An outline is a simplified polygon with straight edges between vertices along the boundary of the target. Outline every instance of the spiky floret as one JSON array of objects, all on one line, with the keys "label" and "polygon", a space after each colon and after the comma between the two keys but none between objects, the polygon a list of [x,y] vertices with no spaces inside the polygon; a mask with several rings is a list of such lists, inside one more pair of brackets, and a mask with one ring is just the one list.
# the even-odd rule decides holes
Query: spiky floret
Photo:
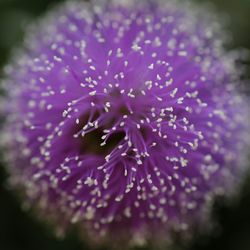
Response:
[{"label": "spiky floret", "polygon": [[126,5],[115,2],[103,6],[77,2],[70,2],[52,12],[31,30],[26,40],[25,49],[16,56],[13,63],[6,67],[6,108],[8,112],[5,133],[9,155],[12,184],[24,187],[29,205],[40,207],[40,211],[52,217],[61,231],[67,230],[72,223],[87,232],[90,239],[123,239],[138,243],[155,238],[167,232],[187,230],[194,225],[200,225],[206,218],[209,207],[215,196],[231,192],[242,173],[245,158],[244,154],[247,144],[248,113],[247,104],[237,90],[239,79],[234,58],[223,51],[220,30],[217,23],[208,23],[206,18],[200,20],[200,15],[184,6],[173,3],[139,1]]}]

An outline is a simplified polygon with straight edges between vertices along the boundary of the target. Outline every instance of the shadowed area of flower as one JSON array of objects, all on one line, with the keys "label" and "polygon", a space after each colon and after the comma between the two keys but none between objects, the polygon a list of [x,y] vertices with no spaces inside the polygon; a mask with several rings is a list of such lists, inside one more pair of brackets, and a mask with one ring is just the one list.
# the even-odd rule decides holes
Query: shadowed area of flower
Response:
[{"label": "shadowed area of flower", "polygon": [[24,189],[29,205],[38,207],[41,212],[54,220],[60,233],[67,231],[71,224],[75,224],[89,236],[89,241],[108,241],[112,244],[126,240],[128,245],[138,245],[148,242],[163,242],[173,232],[180,232],[184,235],[192,232],[192,228],[203,227],[209,219],[210,207],[215,197],[232,193],[240,182],[241,176],[244,171],[248,141],[248,107],[243,95],[237,90],[240,80],[240,74],[233,55],[225,53],[222,46],[223,36],[218,24],[203,13],[171,1],[169,3],[137,1],[133,4],[121,4],[113,3],[95,6],[85,3],[69,2],[62,7],[49,13],[47,17],[32,28],[23,49],[6,69],[5,89],[8,95],[5,106],[8,117],[4,131],[9,155],[11,183]]}]

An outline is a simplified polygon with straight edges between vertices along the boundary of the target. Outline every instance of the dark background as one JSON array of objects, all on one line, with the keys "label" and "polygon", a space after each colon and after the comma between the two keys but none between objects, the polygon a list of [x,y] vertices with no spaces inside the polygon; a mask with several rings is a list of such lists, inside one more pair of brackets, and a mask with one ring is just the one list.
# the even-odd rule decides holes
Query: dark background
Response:
[{"label": "dark background", "polygon": [[[7,190],[5,183],[7,175],[4,171],[3,162],[1,159],[0,174],[0,250],[76,250],[89,249],[84,247],[73,233],[63,240],[56,239],[49,228],[36,220],[34,216],[29,213],[22,211],[19,201],[14,194]],[[188,250],[250,250],[250,180],[249,178],[242,190],[239,200],[233,204],[218,203],[214,210],[215,217],[221,226],[216,228],[213,233],[202,237],[197,237],[191,245],[184,248]],[[8,59],[11,49],[17,46],[21,43],[23,34],[23,27],[38,16],[43,14],[48,8],[61,1],[57,0],[0,0],[0,79],[1,77],[1,68]],[[196,0],[196,2],[213,2],[217,10],[224,15],[230,17],[230,23],[227,28],[232,32],[233,40],[228,47],[235,48],[240,48],[244,47],[250,50],[250,0],[215,0],[211,1],[207,0]],[[245,75],[250,75],[248,71]]]}]

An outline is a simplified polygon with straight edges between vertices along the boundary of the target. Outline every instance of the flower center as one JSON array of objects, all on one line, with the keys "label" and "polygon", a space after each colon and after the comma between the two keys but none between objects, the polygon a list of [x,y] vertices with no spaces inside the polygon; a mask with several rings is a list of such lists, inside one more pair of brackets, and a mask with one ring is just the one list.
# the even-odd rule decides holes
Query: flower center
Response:
[{"label": "flower center", "polygon": [[102,142],[103,142],[102,137],[104,135],[103,130],[106,128],[98,128],[93,131],[88,133],[81,139],[80,146],[80,153],[84,154],[89,153],[97,155],[101,155],[104,156],[108,154],[124,139],[125,135],[125,133],[121,131],[121,132],[112,133],[108,139],[105,145],[101,146]]}]

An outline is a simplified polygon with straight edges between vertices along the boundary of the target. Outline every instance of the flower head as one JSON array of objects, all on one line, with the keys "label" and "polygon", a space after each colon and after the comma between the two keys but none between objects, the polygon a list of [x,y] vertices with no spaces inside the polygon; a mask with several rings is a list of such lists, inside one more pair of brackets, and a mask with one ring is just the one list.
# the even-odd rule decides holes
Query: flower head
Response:
[{"label": "flower head", "polygon": [[216,22],[212,22],[204,15],[172,1],[168,3],[141,1],[119,4],[116,2],[97,6],[90,3],[69,2],[59,9],[53,11],[30,31],[23,49],[6,69],[5,87],[8,96],[5,100],[8,117],[5,127],[12,183],[23,188],[29,205],[38,207],[45,217],[52,218],[59,229],[64,232],[74,224],[86,232],[91,241],[108,239],[114,242],[124,240],[134,243],[141,243],[175,231],[186,231],[195,226],[200,226],[207,217],[215,196],[232,192],[243,171],[248,134],[248,108],[243,96],[237,90],[240,79],[234,58],[223,50],[222,33]]}]

